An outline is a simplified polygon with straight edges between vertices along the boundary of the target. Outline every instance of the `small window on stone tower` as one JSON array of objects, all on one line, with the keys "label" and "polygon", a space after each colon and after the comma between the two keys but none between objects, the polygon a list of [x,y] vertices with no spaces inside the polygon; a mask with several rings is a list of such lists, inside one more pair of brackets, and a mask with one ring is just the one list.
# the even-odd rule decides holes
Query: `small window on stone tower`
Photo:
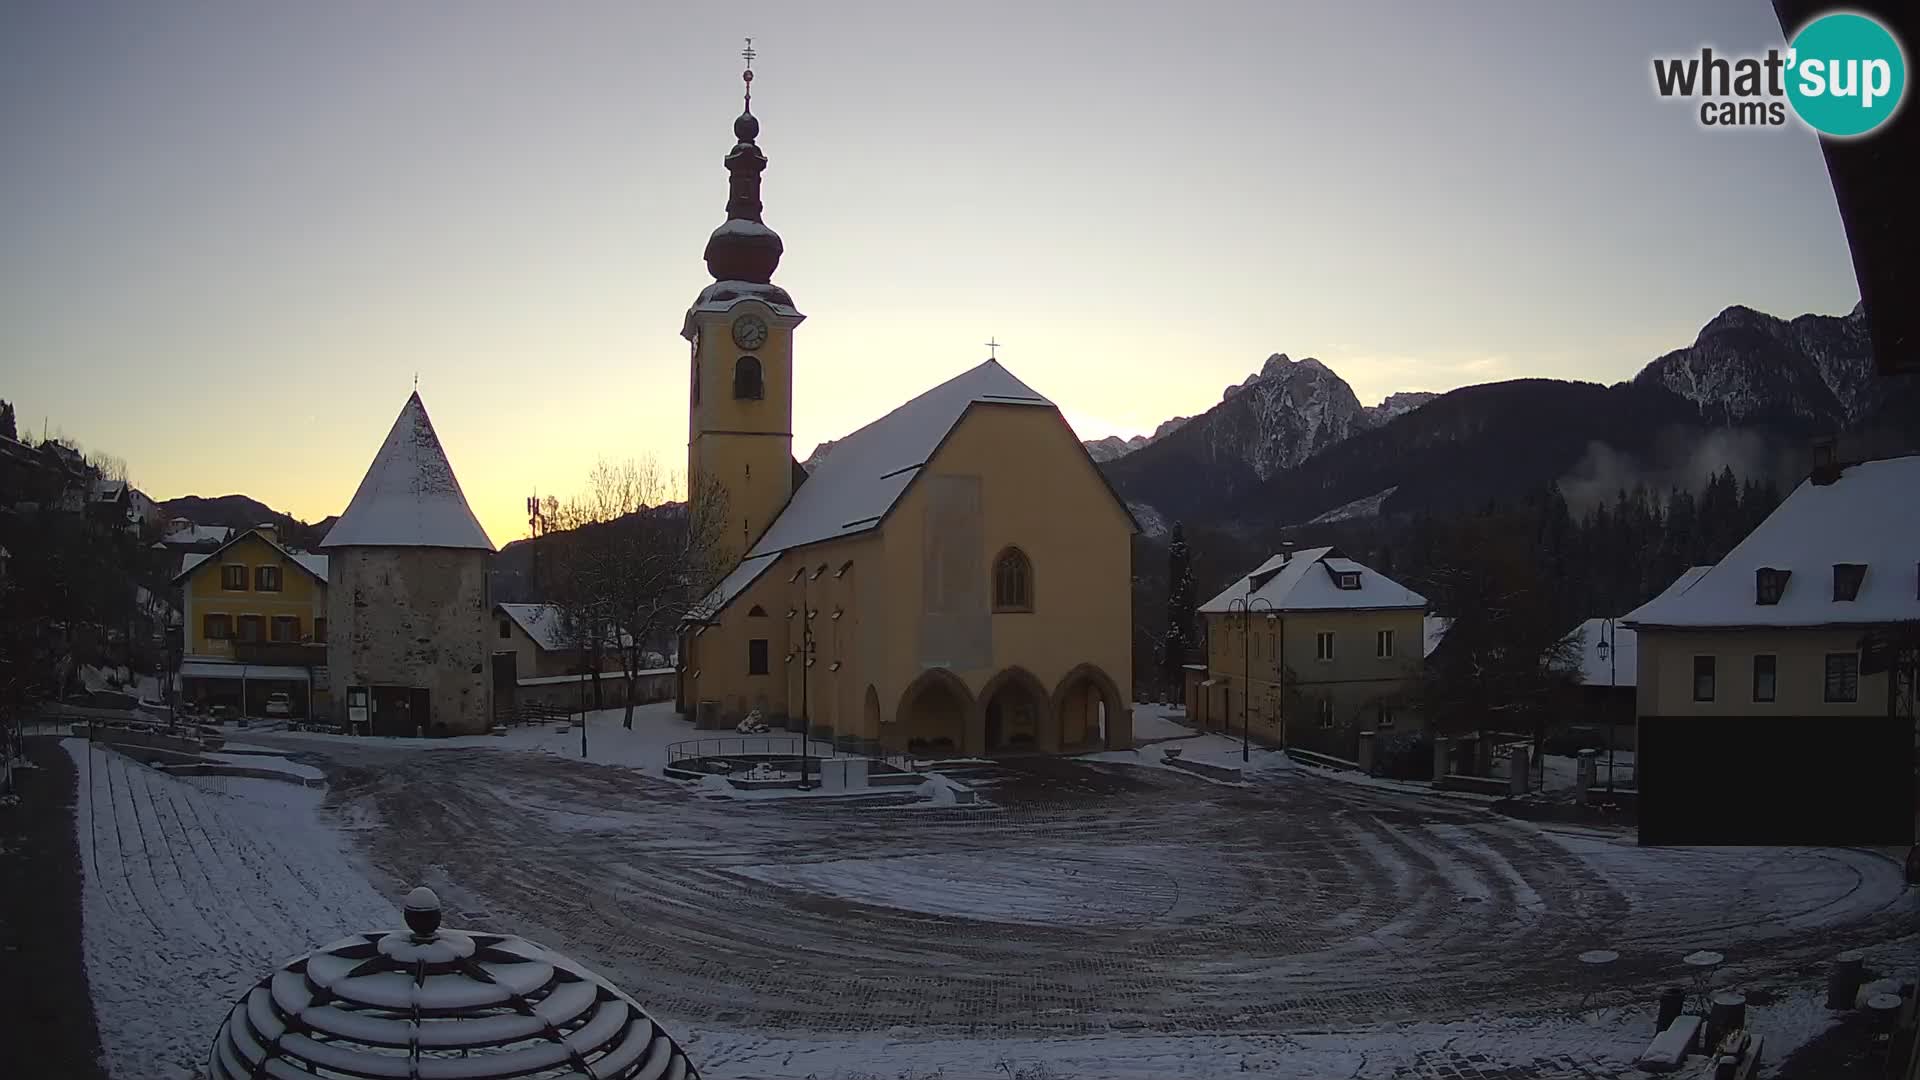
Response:
[{"label": "small window on stone tower", "polygon": [[764,395],[761,361],[751,356],[742,356],[736,362],[734,377],[734,395],[735,399],[760,400]]},{"label": "small window on stone tower", "polygon": [[1001,553],[994,563],[994,610],[999,611],[1031,611],[1033,607],[1032,592],[1033,587],[1031,563],[1020,549],[1010,547]]}]

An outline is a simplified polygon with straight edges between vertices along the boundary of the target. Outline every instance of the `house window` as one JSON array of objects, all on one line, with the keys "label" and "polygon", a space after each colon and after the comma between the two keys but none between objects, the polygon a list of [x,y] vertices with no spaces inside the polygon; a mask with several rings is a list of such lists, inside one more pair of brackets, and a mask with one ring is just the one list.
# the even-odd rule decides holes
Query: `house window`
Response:
[{"label": "house window", "polygon": [[231,639],[233,635],[231,615],[223,614],[207,614],[203,620],[203,636],[208,640],[218,641]]},{"label": "house window", "polygon": [[228,564],[222,566],[222,589],[229,591],[246,591],[248,587],[248,566]]},{"label": "house window", "polygon": [[265,618],[260,615],[240,615],[237,621],[237,639],[242,642],[259,642],[265,637]]},{"label": "house window", "polygon": [[503,640],[510,639],[511,635],[511,620],[507,619],[501,619],[498,623],[497,634],[499,638]]},{"label": "house window", "polygon": [[1834,564],[1833,569],[1833,599],[1837,602],[1856,600],[1864,579],[1867,568],[1865,564]]},{"label": "house window", "polygon": [[1769,568],[1761,568],[1756,570],[1756,603],[1763,605],[1779,604],[1792,571]]},{"label": "house window", "polygon": [[1383,629],[1376,632],[1376,657],[1381,658],[1392,658],[1394,654],[1394,631],[1390,629]]},{"label": "house window", "polygon": [[316,617],[314,620],[314,641],[317,643],[326,643],[327,639],[327,619],[324,617]]},{"label": "house window", "polygon": [[281,568],[276,565],[263,565],[255,568],[255,574],[254,587],[256,591],[271,592],[282,591]]},{"label": "house window", "polygon": [[1316,632],[1316,660],[1331,662],[1335,655],[1335,633],[1331,631]]},{"label": "house window", "polygon": [[761,363],[757,358],[750,356],[742,356],[736,362],[734,377],[734,398],[744,400],[761,400],[764,396],[763,376]]},{"label": "house window", "polygon": [[1824,701],[1830,703],[1852,703],[1858,701],[1858,685],[1860,662],[1858,653],[1828,653],[1825,659],[1825,676]]},{"label": "house window", "polygon": [[1332,728],[1334,724],[1334,707],[1331,698],[1323,698],[1318,701],[1318,725],[1322,728]]},{"label": "house window", "polygon": [[769,671],[769,652],[767,639],[752,639],[748,642],[749,650],[749,675],[766,675]]},{"label": "house window", "polygon": [[300,638],[300,619],[296,616],[274,616],[269,626],[270,640],[276,642],[298,642]]},{"label": "house window", "polygon": [[1769,654],[1754,655],[1753,667],[1752,698],[1755,703],[1767,703],[1776,701],[1777,685],[1777,657]]},{"label": "house window", "polygon": [[1712,702],[1715,698],[1716,657],[1710,656],[1694,656],[1693,661],[1693,700],[1697,702]]},{"label": "house window", "polygon": [[1378,728],[1392,728],[1396,722],[1392,706],[1383,704],[1379,708],[1379,715],[1377,724]]},{"label": "house window", "polygon": [[1032,568],[1029,558],[1018,548],[1008,548],[999,555],[994,564],[994,607],[996,611],[1032,611]]}]

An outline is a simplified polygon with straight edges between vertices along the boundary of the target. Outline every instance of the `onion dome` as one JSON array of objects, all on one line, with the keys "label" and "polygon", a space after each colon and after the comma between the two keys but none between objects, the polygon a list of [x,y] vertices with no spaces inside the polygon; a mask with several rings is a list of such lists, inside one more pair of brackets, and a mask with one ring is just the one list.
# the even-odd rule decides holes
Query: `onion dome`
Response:
[{"label": "onion dome", "polygon": [[759,129],[759,120],[751,114],[751,46],[743,53],[749,65],[743,76],[746,86],[745,103],[742,114],[733,122],[736,144],[723,161],[730,175],[727,220],[711,234],[703,257],[715,281],[735,281],[768,284],[784,250],[780,236],[762,222],[761,177],[768,160],[755,142]]},{"label": "onion dome", "polygon": [[288,963],[262,980],[235,1004],[215,1037],[207,1067],[212,1080],[263,1078],[441,1078],[445,1080],[586,1077],[596,1080],[697,1080],[697,1070],[674,1040],[633,999],[563,955],[519,937],[441,929],[439,901],[430,889],[417,888],[405,899],[406,930],[368,932],[349,937]]}]

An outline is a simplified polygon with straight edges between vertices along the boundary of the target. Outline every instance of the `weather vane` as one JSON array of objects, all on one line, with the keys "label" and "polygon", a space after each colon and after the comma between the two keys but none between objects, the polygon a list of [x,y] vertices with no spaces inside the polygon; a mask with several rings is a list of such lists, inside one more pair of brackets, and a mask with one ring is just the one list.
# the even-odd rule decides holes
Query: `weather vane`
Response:
[{"label": "weather vane", "polygon": [[743,75],[743,79],[746,85],[745,95],[746,109],[750,112],[752,72],[751,65],[757,54],[751,45],[752,38],[748,36],[745,40],[745,48],[740,52],[746,65]]},{"label": "weather vane", "polygon": [[990,359],[997,359],[997,348],[999,344],[997,341],[990,337],[989,342],[985,343],[990,350]]}]

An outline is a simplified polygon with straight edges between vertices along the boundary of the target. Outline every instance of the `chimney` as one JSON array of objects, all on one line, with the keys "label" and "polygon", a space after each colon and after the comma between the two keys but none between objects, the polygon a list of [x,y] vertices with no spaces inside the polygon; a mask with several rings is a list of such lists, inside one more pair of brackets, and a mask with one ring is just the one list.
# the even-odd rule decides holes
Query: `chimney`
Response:
[{"label": "chimney", "polygon": [[270,542],[279,543],[277,525],[271,522],[258,524],[254,527],[255,531],[263,536]]},{"label": "chimney", "polygon": [[1839,479],[1845,466],[1837,436],[1828,435],[1815,438],[1812,443],[1812,466],[1808,480],[1815,486],[1829,486]]},{"label": "chimney", "polygon": [[1280,552],[1283,557],[1283,562],[1290,562],[1295,548],[1294,542],[1290,540],[1283,540],[1280,544]]}]

